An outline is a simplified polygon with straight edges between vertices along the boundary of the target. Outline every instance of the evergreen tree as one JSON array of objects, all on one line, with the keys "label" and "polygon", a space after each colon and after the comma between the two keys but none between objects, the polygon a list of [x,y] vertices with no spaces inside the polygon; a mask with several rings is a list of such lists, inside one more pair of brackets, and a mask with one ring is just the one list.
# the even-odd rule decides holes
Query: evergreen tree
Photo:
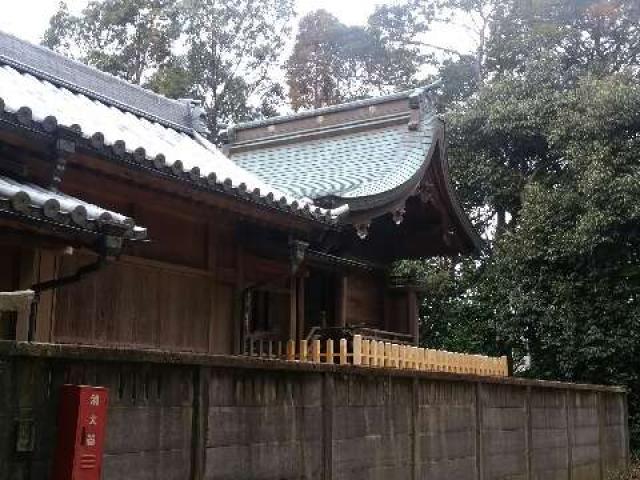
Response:
[{"label": "evergreen tree", "polygon": [[349,27],[340,22],[336,17],[323,10],[314,11],[301,19],[293,52],[286,65],[290,100],[295,111],[301,108],[317,108],[356,99],[390,93],[416,84],[420,66],[425,61],[418,50],[405,40],[411,35],[408,30],[400,30],[405,23],[403,15],[407,10],[380,6],[370,18],[366,26]]},{"label": "evergreen tree", "polygon": [[134,83],[140,84],[171,97],[192,97],[202,100],[207,113],[211,132],[215,138],[222,124],[231,121],[241,121],[265,114],[274,114],[274,104],[283,102],[283,92],[272,79],[288,35],[293,14],[293,0],[244,0],[228,1],[206,0],[92,0],[79,16],[71,15],[63,2],[52,19],[43,40],[44,45]]},{"label": "evergreen tree", "polygon": [[61,3],[58,10],[51,19],[43,40],[45,46],[82,61],[135,84],[142,84],[151,73],[171,59],[173,43],[180,33],[176,0],[92,0],[78,17],[70,14],[65,3]]}]

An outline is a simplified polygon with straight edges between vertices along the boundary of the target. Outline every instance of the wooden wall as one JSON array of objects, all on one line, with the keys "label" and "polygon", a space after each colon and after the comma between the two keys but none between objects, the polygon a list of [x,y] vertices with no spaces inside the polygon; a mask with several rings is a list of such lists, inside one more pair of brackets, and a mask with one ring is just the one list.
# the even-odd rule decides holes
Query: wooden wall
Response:
[{"label": "wooden wall", "polygon": [[[179,351],[230,353],[232,346],[232,315],[233,287],[217,283],[211,273],[157,263],[145,262],[138,259],[123,259],[78,282],[59,289],[57,293],[53,332],[54,340],[64,343],[82,343],[168,349]],[[76,255],[62,258],[60,276],[72,274],[82,265],[90,261],[85,255]]]},{"label": "wooden wall", "polygon": [[[19,288],[19,271],[20,251],[15,248],[3,246],[0,252],[0,291],[12,291]],[[8,312],[0,312],[0,340],[11,340],[15,339],[16,333],[16,314]]]},{"label": "wooden wall", "polygon": [[384,329],[384,299],[385,293],[384,284],[377,278],[371,274],[363,273],[351,273],[348,278],[346,318],[347,325],[365,325],[372,328]]},{"label": "wooden wall", "polygon": [[[39,305],[34,339],[39,342],[87,344],[209,353],[235,353],[240,350],[243,328],[240,295],[245,288],[258,285],[282,298],[277,304],[278,332],[288,335],[296,331],[305,336],[312,324],[312,315],[305,325],[305,278],[291,283],[288,257],[270,258],[270,249],[256,253],[250,244],[273,237],[287,239],[288,234],[305,235],[272,222],[268,214],[258,220],[234,214],[228,210],[171,192],[156,190],[86,169],[72,168],[66,172],[62,188],[64,192],[133,217],[149,230],[149,242],[128,245],[122,258],[81,281],[42,295]],[[15,255],[6,249],[0,257],[0,290],[27,288],[38,282],[70,275],[95,258],[76,248],[71,255],[62,240],[40,245],[37,234],[24,234],[32,244],[19,263]],[[395,307],[389,316],[384,279],[370,272],[350,272],[345,283],[336,280],[336,324],[359,325],[391,330],[406,329],[394,319]],[[25,317],[14,328],[18,340],[27,340],[28,321]],[[245,238],[247,224],[252,226],[251,238]]]},{"label": "wooden wall", "polygon": [[[63,186],[65,192],[133,217],[137,223],[149,229],[149,242],[129,244],[119,260],[80,281],[57,290],[54,305],[49,315],[41,314],[38,319],[39,324],[51,323],[50,342],[77,343],[211,353],[232,353],[238,332],[234,330],[236,294],[243,284],[241,251],[235,236],[238,219],[228,212],[210,205],[199,204],[176,194],[154,190],[86,170],[72,169],[66,173]],[[73,274],[79,267],[92,261],[96,257],[77,252],[71,256],[57,256],[57,277]],[[87,189],[85,185],[100,182],[101,189]]]}]

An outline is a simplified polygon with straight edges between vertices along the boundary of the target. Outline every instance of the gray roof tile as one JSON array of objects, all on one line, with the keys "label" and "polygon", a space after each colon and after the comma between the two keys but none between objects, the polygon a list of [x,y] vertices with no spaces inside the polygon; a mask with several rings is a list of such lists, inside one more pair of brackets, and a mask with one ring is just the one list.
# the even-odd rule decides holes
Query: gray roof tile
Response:
[{"label": "gray roof tile", "polygon": [[183,102],[172,100],[40,47],[0,32],[0,115],[4,111],[14,114],[22,125],[29,126],[33,120],[48,132],[55,132],[59,125],[73,129],[96,148],[110,147],[117,156],[131,155],[138,162],[144,161],[153,168],[197,183],[199,187],[220,190],[277,209],[318,220],[334,222],[330,212],[295,197],[290,196],[231,161],[213,145],[195,131],[192,116],[196,111]]},{"label": "gray roof tile", "polygon": [[122,109],[130,111],[176,128],[191,132],[192,126],[190,110],[187,104],[164,97],[56,53],[46,48],[35,45],[0,31],[0,62],[47,80],[54,84]]},{"label": "gray roof tile", "polygon": [[[413,178],[427,160],[427,156],[437,129],[441,128],[441,123],[432,112],[421,116],[421,122],[416,130],[408,129],[408,122],[393,125],[379,126],[359,131],[347,130],[340,134],[311,136],[296,139],[292,137],[290,141],[272,145],[268,142],[234,150],[234,144],[230,149],[230,156],[235,162],[281,190],[295,197],[317,199],[329,196],[340,197],[348,203],[350,199],[379,195],[396,188]],[[254,128],[252,123],[237,128]]]},{"label": "gray roof tile", "polygon": [[119,227],[125,237],[138,240],[147,238],[147,229],[135,225],[133,219],[65,194],[48,190],[32,183],[18,181],[7,176],[0,176],[0,211],[9,212],[66,226],[98,232],[106,225]]}]

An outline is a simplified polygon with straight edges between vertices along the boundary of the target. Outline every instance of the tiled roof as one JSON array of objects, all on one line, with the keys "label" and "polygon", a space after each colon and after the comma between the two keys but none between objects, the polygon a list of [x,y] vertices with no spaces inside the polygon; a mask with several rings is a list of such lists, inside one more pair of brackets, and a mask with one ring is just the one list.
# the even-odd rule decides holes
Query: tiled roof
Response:
[{"label": "tiled roof", "polygon": [[[429,160],[428,154],[437,135],[442,129],[442,122],[437,118],[424,99],[420,101],[423,91],[412,91],[368,101],[362,101],[286,117],[290,124],[300,123],[300,128],[292,127],[281,133],[277,131],[285,122],[275,119],[238,125],[231,133],[231,142],[228,148],[230,157],[238,164],[292,196],[317,200],[326,197],[338,198],[341,203],[352,204],[353,200],[378,196],[397,189],[413,179]],[[330,124],[330,115],[346,117]],[[308,122],[314,114],[318,120],[312,128]],[[382,103],[395,105],[386,111]],[[260,128],[263,133],[245,135]]]},{"label": "tiled roof", "polygon": [[107,210],[74,197],[61,193],[52,191],[30,183],[18,181],[5,176],[0,176],[0,212],[10,213],[55,224],[99,233],[106,226],[117,228],[125,238],[140,240],[147,238],[147,229],[135,225],[133,219],[112,211]]},{"label": "tiled roof", "polygon": [[186,103],[169,99],[100,71],[60,55],[46,48],[29,43],[7,34],[0,32],[0,63],[7,64],[73,91],[128,111],[185,131],[190,131],[194,128],[189,107]]},{"label": "tiled roof", "polygon": [[[0,33],[0,115],[3,111],[14,115],[21,126],[31,127],[33,123],[49,133],[55,133],[60,125],[74,131],[97,150],[107,149],[118,157],[128,156],[147,167],[192,183],[199,188],[222,191],[268,207],[323,221],[333,221],[330,212],[316,207],[313,203],[286,194],[230,160],[213,145],[196,132],[186,128],[175,128],[171,115],[177,114],[180,104],[122,81],[93,69],[7,35]],[[140,109],[147,109],[140,115],[136,114]],[[96,89],[89,91],[87,87],[92,85]],[[164,120],[157,117],[164,112]]]}]

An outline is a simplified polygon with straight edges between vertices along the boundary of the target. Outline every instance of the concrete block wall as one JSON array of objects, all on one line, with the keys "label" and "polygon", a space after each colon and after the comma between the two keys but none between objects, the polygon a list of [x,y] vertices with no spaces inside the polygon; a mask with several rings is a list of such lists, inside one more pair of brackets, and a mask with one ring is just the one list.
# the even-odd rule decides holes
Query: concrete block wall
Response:
[{"label": "concrete block wall", "polygon": [[569,396],[568,391],[556,390],[532,389],[529,402],[530,418],[530,443],[532,480],[569,480],[569,454],[568,407]]},{"label": "concrete block wall", "polygon": [[203,478],[210,480],[234,480],[244,478],[287,479],[322,478],[322,376],[300,376],[283,373],[268,376],[259,371],[230,371],[208,370],[208,394],[205,465]]},{"label": "concrete block wall", "polygon": [[94,348],[0,345],[0,480],[48,479],[56,436],[57,392],[63,383],[103,385],[111,390],[103,480],[226,480],[356,480],[360,479],[463,480],[605,480],[608,472],[624,466],[629,458],[626,395],[621,389],[505,379],[495,379],[386,370],[262,361],[255,359],[115,351]]},{"label": "concrete block wall", "polygon": [[418,408],[416,420],[417,464],[418,478],[447,478],[465,480],[475,480],[478,469],[478,442],[476,393],[477,389],[476,384],[460,382],[419,381],[417,385],[417,400]]},{"label": "concrete block wall", "polygon": [[330,478],[338,480],[353,480],[403,478],[411,478],[412,473],[414,412],[413,407],[413,383],[411,379],[375,378],[364,376],[337,375],[326,382],[327,394],[330,398],[326,421],[330,422],[331,430],[329,442],[331,452]]}]

